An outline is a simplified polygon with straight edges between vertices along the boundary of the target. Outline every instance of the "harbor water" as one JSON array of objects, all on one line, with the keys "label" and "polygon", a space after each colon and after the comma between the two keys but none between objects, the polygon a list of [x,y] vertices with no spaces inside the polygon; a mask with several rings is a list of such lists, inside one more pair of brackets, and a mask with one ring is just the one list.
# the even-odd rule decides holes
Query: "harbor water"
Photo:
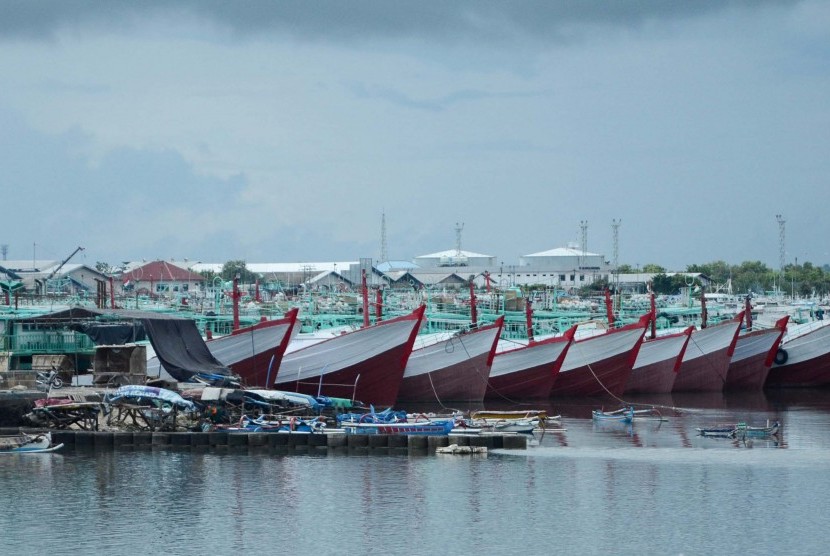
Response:
[{"label": "harbor water", "polygon": [[[258,553],[319,554],[373,553],[396,554],[817,554],[826,551],[825,510],[830,499],[830,391],[797,390],[734,396],[720,394],[674,397],[658,400],[664,420],[596,425],[590,420],[591,401],[554,401],[548,410],[563,415],[559,429],[536,435],[528,450],[496,450],[476,455],[370,455],[368,451],[335,453],[320,451],[226,453],[168,449],[119,450],[69,449],[53,454],[0,454],[0,525],[3,554],[229,554],[252,550]],[[779,437],[752,439],[698,437],[696,428],[729,422],[765,424],[769,419],[782,422]]]}]

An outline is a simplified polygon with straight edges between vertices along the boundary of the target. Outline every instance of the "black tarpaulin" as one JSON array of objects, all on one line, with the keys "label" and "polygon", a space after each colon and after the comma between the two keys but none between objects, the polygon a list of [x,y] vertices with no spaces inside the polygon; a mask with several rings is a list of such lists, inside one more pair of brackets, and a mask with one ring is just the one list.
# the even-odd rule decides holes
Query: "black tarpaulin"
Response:
[{"label": "black tarpaulin", "polygon": [[96,345],[120,345],[147,340],[143,323],[138,321],[127,323],[118,323],[110,324],[95,322],[87,322],[70,325],[70,328],[89,336]]},{"label": "black tarpaulin", "polygon": [[166,371],[175,379],[179,381],[185,381],[191,378],[194,374],[202,373],[231,376],[230,370],[213,357],[197,329],[194,321],[183,319],[158,319],[146,318],[142,320],[146,332],[159,360]]}]

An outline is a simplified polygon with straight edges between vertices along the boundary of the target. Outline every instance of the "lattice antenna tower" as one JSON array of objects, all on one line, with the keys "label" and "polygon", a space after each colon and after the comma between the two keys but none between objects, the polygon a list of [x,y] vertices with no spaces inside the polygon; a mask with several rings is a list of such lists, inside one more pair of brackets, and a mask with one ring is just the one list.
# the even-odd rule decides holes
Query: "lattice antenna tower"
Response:
[{"label": "lattice antenna tower", "polygon": [[1,245],[0,246],[0,255],[2,255],[2,260],[7,260],[7,257],[9,246],[8,244],[3,244]]},{"label": "lattice antenna tower", "polygon": [[580,240],[581,249],[580,266],[585,266],[585,259],[587,251],[587,239],[588,221],[584,220],[580,222],[580,227],[581,231]]},{"label": "lattice antenna tower", "polygon": [[384,262],[388,261],[387,241],[386,226],[385,212],[382,213],[381,234],[381,246],[380,261]]},{"label": "lattice antenna tower", "polygon": [[462,231],[465,223],[456,223],[455,229],[456,237],[456,254],[460,256],[462,253]]},{"label": "lattice antenna tower", "polygon": [[786,221],[781,214],[777,214],[776,218],[779,228],[779,270],[781,275],[783,276],[786,262],[785,237],[785,227]]},{"label": "lattice antenna tower", "polygon": [[614,219],[612,220],[613,254],[613,266],[615,275],[618,280],[618,269],[619,239],[619,228],[621,224],[621,220]]}]

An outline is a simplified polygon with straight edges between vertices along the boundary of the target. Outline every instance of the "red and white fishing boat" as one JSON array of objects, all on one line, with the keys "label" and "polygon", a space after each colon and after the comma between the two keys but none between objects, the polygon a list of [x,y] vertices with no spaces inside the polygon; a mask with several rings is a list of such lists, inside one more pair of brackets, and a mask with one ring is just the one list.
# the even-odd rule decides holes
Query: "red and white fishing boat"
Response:
[{"label": "red and white fishing boat", "polygon": [[572,327],[561,336],[548,338],[515,348],[497,352],[493,360],[489,381],[485,396],[489,399],[543,399],[549,397],[550,393],[575,334],[577,327]]},{"label": "red and white fishing boat", "polygon": [[296,324],[298,309],[294,307],[281,319],[263,321],[250,326],[234,330],[231,334],[208,340],[206,344],[212,355],[240,377],[243,385],[251,387],[265,387],[276,375]]},{"label": "red and white fishing boat", "polygon": [[570,347],[552,389],[551,395],[572,397],[587,396],[622,395],[627,384],[647,327],[652,317],[650,313],[641,317],[639,321],[601,334],[574,341]]},{"label": "red and white fishing boat", "polygon": [[790,325],[782,340],[767,378],[766,387],[793,387],[822,386],[830,384],[830,321],[822,320],[799,325]]},{"label": "red and white fishing boat", "polygon": [[751,331],[738,337],[735,349],[730,362],[725,388],[732,390],[759,390],[763,389],[780,344],[786,329],[789,315],[777,321],[774,328]]},{"label": "red and white fishing boat", "polygon": [[280,390],[298,392],[314,396],[319,395],[348,398],[378,405],[392,405],[396,402],[404,371],[426,308],[421,306],[410,314],[379,322],[373,325],[358,329],[285,354],[276,376],[275,387]]},{"label": "red and white fishing boat", "polygon": [[413,350],[408,360],[398,394],[397,402],[439,402],[452,401],[479,402],[483,400],[495,351],[503,323],[503,317],[499,317],[495,323],[463,333],[454,335],[447,339],[434,344]]},{"label": "red and white fishing boat", "polygon": [[625,394],[654,393],[670,393],[675,381],[694,327],[690,327],[683,331],[677,333],[644,340],[641,345],[631,374],[624,390]]},{"label": "red and white fishing boat", "polygon": [[[291,309],[280,319],[259,322],[251,326],[236,329],[230,334],[203,342],[213,358],[239,376],[246,386],[265,386],[269,375],[274,378],[295,327],[298,309]],[[173,380],[173,377],[163,366],[158,356],[152,356],[147,361],[147,376]]]},{"label": "red and white fishing boat", "polygon": [[689,391],[719,391],[723,389],[726,382],[731,358],[734,351],[744,314],[743,310],[733,319],[724,323],[693,331],[684,354],[681,366],[673,387],[672,392]]}]

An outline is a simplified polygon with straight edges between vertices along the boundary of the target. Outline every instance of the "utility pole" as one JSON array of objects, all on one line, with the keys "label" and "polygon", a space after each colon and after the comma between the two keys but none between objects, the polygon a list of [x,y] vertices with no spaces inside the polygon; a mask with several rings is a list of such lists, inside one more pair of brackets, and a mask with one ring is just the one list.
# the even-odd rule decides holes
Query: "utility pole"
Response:
[{"label": "utility pole", "polygon": [[584,220],[580,221],[581,235],[580,239],[581,247],[580,267],[584,267],[587,250],[587,237],[588,221]]},{"label": "utility pole", "polygon": [[781,277],[779,281],[783,281],[784,275],[784,269],[786,262],[785,237],[785,227],[786,221],[781,214],[777,214],[775,217],[779,227],[779,271]]}]

